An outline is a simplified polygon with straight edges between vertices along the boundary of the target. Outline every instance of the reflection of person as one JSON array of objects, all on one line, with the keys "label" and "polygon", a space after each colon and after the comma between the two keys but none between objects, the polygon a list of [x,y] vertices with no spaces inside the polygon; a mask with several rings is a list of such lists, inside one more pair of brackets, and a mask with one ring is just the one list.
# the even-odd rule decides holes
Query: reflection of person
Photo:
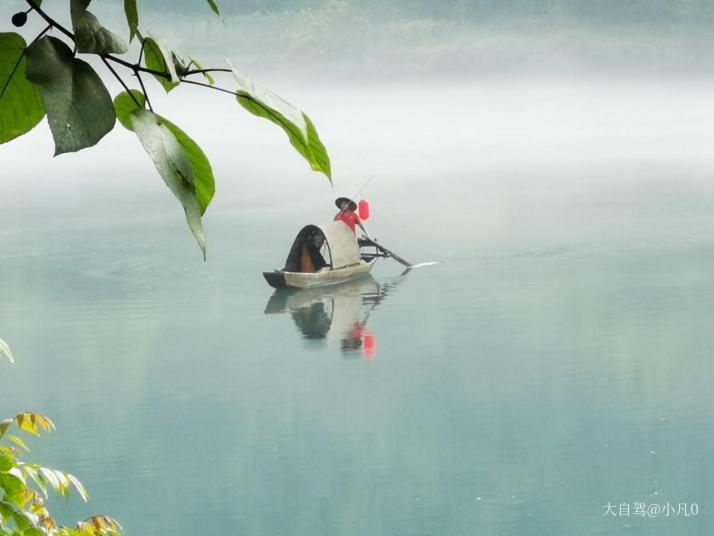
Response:
[{"label": "reflection of person", "polygon": [[351,331],[347,333],[341,341],[341,350],[345,352],[362,349],[363,357],[366,359],[370,360],[374,357],[375,351],[375,336],[371,331],[365,328],[366,320],[363,324],[357,321]]},{"label": "reflection of person", "polygon": [[345,336],[341,341],[341,350],[351,350],[360,349],[362,346],[362,340],[363,326],[359,322],[355,322],[354,326]]},{"label": "reflection of person", "polygon": [[341,342],[341,351],[357,350],[362,347],[362,343],[361,339],[344,338]]},{"label": "reflection of person", "polygon": [[356,227],[358,225],[368,239],[372,240],[358,215],[355,211],[357,210],[357,204],[349,198],[344,197],[340,197],[336,199],[335,203],[340,210],[335,217],[333,221],[341,221],[347,225],[352,232],[356,234]]}]

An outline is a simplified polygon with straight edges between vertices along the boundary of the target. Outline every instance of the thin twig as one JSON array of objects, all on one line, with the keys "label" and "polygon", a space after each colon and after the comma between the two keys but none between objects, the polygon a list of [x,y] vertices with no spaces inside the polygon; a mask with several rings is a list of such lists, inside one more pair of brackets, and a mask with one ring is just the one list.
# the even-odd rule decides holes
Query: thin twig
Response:
[{"label": "thin twig", "polygon": [[[75,35],[52,18],[31,0],[26,0],[27,3],[51,26],[56,28],[74,42],[76,41]],[[140,70],[156,76],[160,76],[166,78],[170,78],[169,74],[146,68],[138,64],[133,64],[110,54],[103,54],[102,58],[115,62],[135,71]]]},{"label": "thin twig", "polygon": [[[140,73],[147,73],[159,77],[171,80],[171,75],[167,72],[163,72],[148,68],[141,65],[145,46],[145,42],[142,38],[142,44],[138,62],[134,64],[110,54],[98,54],[104,63],[140,108],[143,108],[121,77],[111,66],[109,62],[113,62],[132,70],[138,79],[150,110],[153,110]],[[71,40],[75,45],[76,54],[76,38],[74,34],[53,19],[36,4],[34,0],[26,0],[29,6],[39,14],[49,25],[35,40],[39,38],[51,28],[56,28]],[[229,69],[223,68],[215,68],[211,69],[196,69],[185,72],[180,80],[185,83],[204,87],[238,96],[239,93],[196,81],[188,80],[182,77],[197,74],[204,74],[212,72],[233,72]],[[241,93],[241,96],[249,100],[256,102],[250,95]],[[3,95],[9,82],[9,78],[0,94]]]},{"label": "thin twig", "polygon": [[143,109],[143,107],[136,98],[123,80],[113,68],[107,60],[107,57],[101,56],[102,61],[104,62],[107,67],[117,79],[136,104],[138,108]]},{"label": "thin twig", "polygon": [[136,76],[142,89],[142,91],[148,105],[150,111],[153,112],[153,108],[150,101],[149,97],[140,74],[139,71],[136,71]]},{"label": "thin twig", "polygon": [[29,47],[41,38],[49,31],[52,29],[52,25],[48,23],[48,26],[44,29],[32,40],[28,46]]},{"label": "thin twig", "polygon": [[30,7],[36,11],[47,23],[56,28],[63,33],[69,38],[73,41],[75,41],[75,37],[73,33],[68,30],[54,20],[48,15],[32,0],[26,0]]},{"label": "thin twig", "polygon": [[142,60],[144,56],[145,45],[146,41],[140,36],[141,40],[141,46],[137,63],[134,71],[142,90],[145,99],[150,111],[153,112],[153,108],[150,101],[149,96],[142,79],[139,68],[141,65]]},{"label": "thin twig", "polygon": [[238,96],[238,92],[233,91],[214,86],[202,82],[187,80],[181,77],[180,82],[188,84],[195,85],[222,92],[234,95],[234,96]]},{"label": "thin twig", "polygon": [[134,71],[139,71],[143,72],[168,79],[172,78],[168,73],[155,70],[144,67],[138,64],[133,64],[129,62],[117,57],[110,54],[104,54],[103,57],[114,62],[119,64]]},{"label": "thin twig", "polygon": [[262,109],[279,124],[284,124],[284,120],[263,103],[251,95],[243,91],[233,91],[221,88],[200,82],[188,80],[181,78],[180,81],[187,84],[195,85],[218,91],[230,94],[247,100],[257,105]]},{"label": "thin twig", "polygon": [[5,83],[0,91],[0,99],[3,97],[8,87],[21,62],[25,55],[26,48],[22,50],[22,51],[18,59],[8,77]]},{"label": "thin twig", "polygon": [[201,74],[215,72],[224,72],[231,73],[232,71],[231,69],[223,68],[210,68],[208,69],[199,69],[189,70],[184,73],[184,77],[185,76],[196,74]]},{"label": "thin twig", "polygon": [[2,90],[0,90],[0,98],[3,97],[10,83],[25,55],[27,48],[33,44],[37,41],[48,31],[52,28],[52,25],[48,25],[41,33],[37,35],[29,45],[23,49],[18,59],[9,75],[4,84]]}]

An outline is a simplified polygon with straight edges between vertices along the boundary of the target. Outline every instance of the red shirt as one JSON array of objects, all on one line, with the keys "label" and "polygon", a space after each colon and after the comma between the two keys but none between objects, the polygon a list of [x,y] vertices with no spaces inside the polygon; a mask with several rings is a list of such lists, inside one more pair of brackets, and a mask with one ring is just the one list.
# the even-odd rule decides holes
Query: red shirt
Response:
[{"label": "red shirt", "polygon": [[341,221],[347,225],[351,230],[352,232],[356,234],[356,224],[362,223],[359,217],[354,211],[348,210],[343,212],[339,213],[335,216],[334,221]]}]

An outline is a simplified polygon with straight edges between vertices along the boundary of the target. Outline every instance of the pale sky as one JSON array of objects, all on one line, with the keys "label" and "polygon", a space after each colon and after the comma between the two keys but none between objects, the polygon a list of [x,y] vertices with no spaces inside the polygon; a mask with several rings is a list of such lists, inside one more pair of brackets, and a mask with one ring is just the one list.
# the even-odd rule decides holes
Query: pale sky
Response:
[{"label": "pale sky", "polygon": [[[158,37],[177,52],[193,56],[212,66],[223,65],[226,57],[245,70],[256,75],[315,83],[382,83],[396,80],[437,81],[550,76],[611,78],[709,77],[714,70],[714,35],[710,30],[714,22],[714,3],[710,0],[295,0],[219,0],[223,18],[214,16],[205,0],[141,0],[140,28]],[[108,28],[123,36],[128,35],[122,3],[96,0],[90,6]],[[66,17],[64,5],[48,1],[44,8],[60,18]],[[24,0],[2,0],[12,9],[25,7]]]}]

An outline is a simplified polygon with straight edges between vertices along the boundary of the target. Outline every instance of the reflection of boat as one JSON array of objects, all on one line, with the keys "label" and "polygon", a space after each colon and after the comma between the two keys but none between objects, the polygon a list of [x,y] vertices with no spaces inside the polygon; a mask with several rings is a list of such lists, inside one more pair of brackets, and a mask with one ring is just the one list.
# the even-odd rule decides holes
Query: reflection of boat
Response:
[{"label": "reflection of boat", "polygon": [[380,294],[380,286],[370,274],[358,279],[328,287],[309,288],[296,290],[286,289],[279,289],[270,298],[265,310],[266,314],[282,313],[289,312],[300,332],[307,338],[325,338],[329,333],[341,336],[353,327],[355,323],[360,321],[363,306],[366,296],[376,296]]},{"label": "reflection of boat", "polygon": [[338,221],[323,225],[308,225],[299,232],[293,243],[283,269],[263,273],[267,282],[274,288],[290,287],[295,288],[306,288],[332,285],[358,278],[368,273],[380,255],[376,253],[362,253],[356,235],[343,223]]},{"label": "reflection of boat", "polygon": [[365,327],[375,307],[384,300],[387,294],[399,281],[381,284],[368,274],[357,279],[327,287],[296,289],[285,288],[276,290],[267,303],[265,310],[265,314],[289,313],[302,336],[307,339],[338,339],[343,352],[361,349],[366,357],[373,357],[375,349],[375,335]]}]

